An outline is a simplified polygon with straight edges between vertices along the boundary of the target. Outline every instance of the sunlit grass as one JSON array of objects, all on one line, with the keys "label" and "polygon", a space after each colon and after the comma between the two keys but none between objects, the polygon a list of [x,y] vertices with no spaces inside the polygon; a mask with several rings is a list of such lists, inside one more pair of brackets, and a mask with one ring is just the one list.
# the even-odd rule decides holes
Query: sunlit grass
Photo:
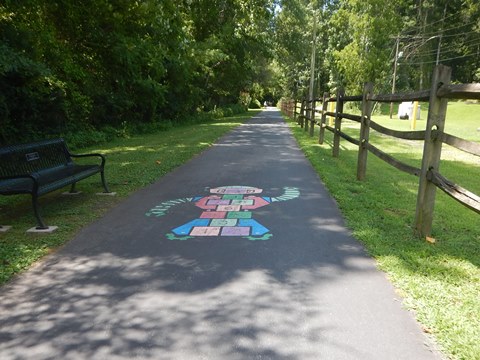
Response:
[{"label": "sunlit grass", "polygon": [[[358,147],[342,139],[339,159],[332,156],[333,135],[327,131],[325,145],[318,145],[318,126],[313,139],[295,124],[291,123],[293,131],[300,145],[327,187],[338,203],[354,236],[363,243],[403,296],[405,305],[413,311],[427,333],[431,333],[449,356],[455,359],[480,359],[480,277],[480,216],[438,190],[434,214],[433,235],[437,242],[432,244],[414,236],[413,227],[418,179],[395,169],[372,154],[368,154],[367,179],[361,182],[356,180],[356,167]],[[461,154],[456,150],[443,146],[441,173],[475,193],[480,194],[480,165],[478,157]],[[420,168],[422,142],[399,141],[371,131],[371,142],[382,150],[407,163]],[[408,121],[388,118],[387,114],[374,119],[384,126],[401,130],[410,130]],[[476,122],[480,128],[480,116],[475,117],[478,105],[466,105],[470,119],[465,112],[463,117],[470,128]],[[353,137],[358,138],[358,124],[346,121],[342,129]],[[463,122],[457,122],[458,129],[447,130],[457,135],[465,134]],[[476,135],[471,133],[469,139],[474,140]],[[450,116],[456,117],[455,111],[450,111]]]},{"label": "sunlit grass", "polygon": [[0,233],[0,284],[6,282],[15,274],[29,267],[32,263],[72,238],[77,231],[96,219],[134,191],[152,183],[210,146],[221,136],[257,113],[253,111],[248,114],[219,119],[213,122],[183,126],[148,135],[139,135],[124,139],[117,139],[105,145],[74,151],[78,153],[100,152],[107,156],[106,171],[106,178],[111,191],[118,192],[116,197],[95,196],[96,192],[103,191],[100,181],[100,176],[93,176],[78,183],[77,189],[82,191],[82,195],[65,197],[59,194],[65,189],[41,197],[39,201],[42,214],[46,224],[60,226],[57,231],[48,235],[25,234],[26,230],[36,225],[29,196],[0,196],[0,224],[14,226],[8,233]]},{"label": "sunlit grass", "polygon": [[[445,125],[445,132],[472,141],[480,142],[480,103],[465,101],[449,101],[447,111]],[[398,105],[394,106],[394,112],[391,120],[389,116],[389,104],[382,104],[378,110],[372,117],[373,120],[386,127],[397,130],[408,131],[412,130],[412,120],[400,120],[397,115],[398,111]],[[428,111],[428,103],[420,103],[420,108],[421,112],[420,119],[416,121],[416,125],[415,130],[425,130]]]}]

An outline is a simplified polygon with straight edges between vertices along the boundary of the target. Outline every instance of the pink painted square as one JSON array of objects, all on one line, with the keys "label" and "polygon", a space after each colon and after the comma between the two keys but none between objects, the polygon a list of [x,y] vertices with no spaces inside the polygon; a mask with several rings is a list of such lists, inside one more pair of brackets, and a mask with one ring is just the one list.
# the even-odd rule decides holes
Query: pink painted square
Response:
[{"label": "pink painted square", "polygon": [[219,235],[221,227],[194,227],[191,232],[190,235],[193,236],[215,236]]},{"label": "pink painted square", "polygon": [[226,214],[226,212],[210,211],[202,212],[202,213],[199,218],[208,219],[221,219],[225,218]]},{"label": "pink painted square", "polygon": [[221,235],[224,236],[246,236],[250,235],[250,227],[223,227]]},{"label": "pink painted square", "polygon": [[209,200],[207,201],[207,205],[230,205],[230,200],[225,200],[219,199],[221,200]]}]

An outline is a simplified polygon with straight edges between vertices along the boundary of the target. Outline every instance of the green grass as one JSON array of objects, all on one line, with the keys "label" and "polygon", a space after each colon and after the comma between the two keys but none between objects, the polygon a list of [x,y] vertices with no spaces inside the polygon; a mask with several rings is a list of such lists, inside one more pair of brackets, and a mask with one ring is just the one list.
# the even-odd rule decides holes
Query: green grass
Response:
[{"label": "green grass", "polygon": [[[291,123],[293,131],[301,147],[338,203],[354,236],[361,241],[404,298],[405,305],[413,311],[427,333],[432,334],[446,354],[453,359],[480,359],[480,216],[438,190],[434,215],[433,236],[436,240],[435,245],[414,236],[413,229],[418,181],[416,177],[403,173],[383,162],[372,154],[368,154],[367,179],[361,182],[356,180],[357,147],[342,139],[339,159],[332,156],[333,135],[327,131],[325,145],[318,145],[318,127],[312,139],[298,125]],[[464,155],[446,146],[442,154],[441,173],[474,193],[480,194],[480,163],[478,157]],[[466,105],[454,102],[449,108],[450,131],[458,136],[464,135],[472,140],[480,140],[475,128],[480,127],[479,105]],[[394,140],[372,131],[371,142],[384,151],[412,165],[420,167],[422,143]],[[379,115],[374,120],[391,128],[409,130],[408,121],[389,119],[387,115]],[[345,121],[344,130],[352,136],[358,138],[358,124]],[[422,109],[422,118],[427,116]]]},{"label": "green grass", "polygon": [[134,191],[154,182],[178,166],[184,163],[212,144],[221,136],[259,111],[253,111],[242,116],[227,117],[206,123],[179,127],[149,135],[133,136],[127,139],[117,139],[100,147],[93,147],[75,151],[75,153],[101,152],[107,156],[106,177],[111,191],[118,192],[116,197],[94,195],[102,190],[100,176],[93,176],[78,183],[77,190],[84,192],[77,196],[61,196],[62,190],[40,197],[40,210],[47,225],[56,225],[60,228],[52,234],[26,234],[27,229],[36,225],[32,210],[30,196],[20,196],[0,197],[0,223],[4,225],[13,225],[12,229],[5,233],[0,233],[0,284],[5,283],[15,274],[31,266],[34,262],[71,239],[81,228],[92,222]]},{"label": "green grass", "polygon": [[[450,101],[448,105],[445,126],[445,131],[450,134],[472,141],[480,142],[480,103],[460,101]],[[411,131],[411,121],[398,119],[397,114],[398,105],[394,105],[394,112],[391,120],[389,116],[389,104],[382,104],[380,108],[372,118],[375,122],[392,129],[407,131]],[[428,111],[428,103],[420,103],[421,114],[420,119],[416,121],[416,130],[425,130],[426,122]]]}]

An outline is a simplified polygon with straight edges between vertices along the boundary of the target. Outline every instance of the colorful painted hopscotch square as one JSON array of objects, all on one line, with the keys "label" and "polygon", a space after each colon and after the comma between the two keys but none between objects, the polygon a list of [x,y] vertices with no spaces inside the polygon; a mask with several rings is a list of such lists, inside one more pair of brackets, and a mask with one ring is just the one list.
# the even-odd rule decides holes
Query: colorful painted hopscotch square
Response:
[{"label": "colorful painted hopscotch square", "polygon": [[210,226],[216,226],[225,227],[225,226],[229,227],[233,227],[237,225],[238,221],[237,219],[213,219],[210,224]]},{"label": "colorful painted hopscotch square", "polygon": [[200,216],[200,218],[205,219],[221,219],[225,218],[226,212],[210,211],[204,211]]},{"label": "colorful painted hopscotch square", "polygon": [[223,226],[221,235],[224,236],[249,236],[250,234],[250,227],[224,227]]},{"label": "colorful painted hopscotch square", "polygon": [[207,205],[230,205],[230,201],[228,200],[216,199],[212,199],[207,201]]},{"label": "colorful painted hopscotch square", "polygon": [[224,195],[223,194],[222,199],[227,200],[241,200],[243,199],[243,195]]},{"label": "colorful painted hopscotch square", "polygon": [[220,232],[221,227],[202,227],[198,226],[200,227],[194,227],[191,232],[190,235],[193,236],[218,236]]},{"label": "colorful painted hopscotch square", "polygon": [[251,219],[252,217],[252,212],[248,211],[232,211],[227,214],[227,218],[230,219]]},{"label": "colorful painted hopscotch square", "polygon": [[250,199],[246,199],[248,200],[232,200],[231,205],[248,205],[250,206],[254,204],[254,200]]},{"label": "colorful painted hopscotch square", "polygon": [[236,188],[232,187],[227,190],[228,189],[222,189],[218,191],[214,192],[220,194],[221,194],[225,192],[228,192],[228,194],[242,194],[249,193],[249,190],[247,190],[243,188]]},{"label": "colorful painted hopscotch square", "polygon": [[223,211],[227,212],[234,211],[240,211],[241,207],[240,205],[219,205],[216,210],[219,211]]}]

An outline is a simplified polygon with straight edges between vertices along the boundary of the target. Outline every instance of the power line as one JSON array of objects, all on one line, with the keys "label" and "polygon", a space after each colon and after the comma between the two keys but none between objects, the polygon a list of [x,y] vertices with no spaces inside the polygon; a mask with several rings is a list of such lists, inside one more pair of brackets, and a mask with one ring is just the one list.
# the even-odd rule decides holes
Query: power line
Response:
[{"label": "power line", "polygon": [[[475,50],[471,48],[478,47],[480,44],[480,37],[471,38],[464,41],[465,36],[457,43],[447,42],[448,45],[442,48],[440,44],[441,44],[442,35],[437,35],[429,38],[419,37],[413,37],[413,40],[410,40],[410,43],[403,47],[403,52],[406,59],[413,58],[423,57],[435,54],[437,54],[437,63],[440,52],[445,55],[444,53],[448,53],[463,52],[470,50]],[[426,48],[428,49],[423,50],[424,46],[431,40],[436,38],[438,39],[438,44],[436,49]],[[402,39],[405,41],[405,37]]]},{"label": "power line", "polygon": [[[461,56],[444,59],[441,59],[440,62],[443,62],[458,59],[474,56],[476,56],[479,54],[475,53],[471,53],[473,54],[468,54]],[[411,65],[430,64],[435,64],[436,62],[436,60],[432,61],[418,62],[413,62],[403,63],[406,65]]]},{"label": "power line", "polygon": [[479,32],[474,30],[468,31],[459,32],[451,34],[446,34],[446,33],[469,26],[477,22],[477,20],[473,20],[473,21],[456,26],[444,29],[440,29],[433,31],[412,35],[405,35],[401,37],[404,38],[409,39],[429,38],[433,36],[440,36],[441,33],[443,37],[451,37],[464,36],[472,34],[479,34]]},{"label": "power line", "polygon": [[[425,28],[432,27],[432,26],[450,18],[454,16],[458,16],[460,14],[458,13],[453,13],[445,17],[445,19],[440,19],[436,21],[422,25],[417,25],[412,27],[407,31],[422,30]],[[478,20],[476,19],[466,23],[447,29],[444,31],[448,30],[460,28],[474,23]],[[431,30],[430,34],[434,32],[432,31]]]},{"label": "power line", "polygon": [[[441,52],[444,53],[459,51],[460,51],[462,47],[464,48],[466,47],[471,49],[472,48],[480,45],[480,38],[476,38],[478,39],[472,39],[468,41],[464,42],[461,42],[457,44],[450,44],[441,48]],[[429,50],[423,51],[419,50],[417,51],[413,51],[408,55],[413,55],[416,53],[423,55],[426,55],[433,54],[437,53],[438,49],[431,49]]]},{"label": "power line", "polygon": [[459,33],[447,35],[443,35],[444,38],[448,37],[452,37],[463,36],[471,34],[480,34],[480,32],[478,31],[471,31],[467,32]]},{"label": "power line", "polygon": [[[435,21],[431,23],[423,25],[417,25],[412,27],[411,29],[413,30],[417,28],[420,29],[431,26],[437,23],[442,21],[442,19]],[[457,15],[457,13],[454,13],[449,15],[444,19],[448,19],[453,16]],[[418,10],[418,7],[417,7],[413,10]]]},{"label": "power line", "polygon": [[480,34],[480,32],[475,30],[462,32],[451,34],[445,34],[445,32],[455,29],[462,28],[460,27],[468,26],[468,24],[464,24],[464,25],[452,28],[442,30],[434,31],[436,32],[425,33],[413,35],[404,35],[400,36],[401,38],[406,39],[420,39],[429,38],[433,36],[440,36],[441,33],[443,37],[451,37],[464,36],[472,34]]}]

